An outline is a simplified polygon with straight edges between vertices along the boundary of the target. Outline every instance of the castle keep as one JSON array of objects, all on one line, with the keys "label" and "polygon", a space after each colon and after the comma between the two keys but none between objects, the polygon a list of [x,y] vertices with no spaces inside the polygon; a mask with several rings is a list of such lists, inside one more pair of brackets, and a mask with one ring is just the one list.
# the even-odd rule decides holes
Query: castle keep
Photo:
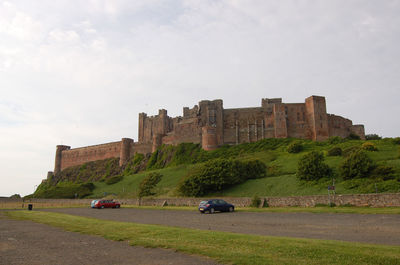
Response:
[{"label": "castle keep", "polygon": [[62,145],[57,145],[54,174],[68,167],[82,164],[87,162],[111,158],[120,158],[120,165],[126,163],[136,152],[145,154],[153,152],[162,144],[175,145],[185,142],[199,143],[206,150],[212,150],[222,145],[227,144],[233,145],[243,143],[253,142],[266,138],[285,138],[290,137],[320,141],[325,140],[332,136],[346,137],[353,133],[365,139],[364,125],[353,125],[351,120],[335,115],[326,113],[326,102],[324,97],[318,96],[312,96],[305,99],[305,103],[282,103],[282,98],[262,99],[260,107],[246,108],[224,109],[222,100],[203,100],[192,108],[183,107],[183,116],[171,117],[167,116],[167,110],[161,109],[156,116],[148,116],[144,113],[139,114],[138,142],[125,137],[121,141],[72,149],[68,146]]}]

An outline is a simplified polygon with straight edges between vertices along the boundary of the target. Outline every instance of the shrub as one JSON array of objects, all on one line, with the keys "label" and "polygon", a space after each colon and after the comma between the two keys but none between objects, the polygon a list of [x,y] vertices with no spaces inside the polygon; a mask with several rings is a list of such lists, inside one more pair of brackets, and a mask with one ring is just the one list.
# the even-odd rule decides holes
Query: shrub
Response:
[{"label": "shrub", "polygon": [[360,136],[354,133],[350,133],[348,137],[347,138],[347,139],[352,140],[360,140],[361,139]]},{"label": "shrub", "polygon": [[226,159],[214,159],[198,166],[191,170],[178,185],[178,192],[185,196],[201,196],[211,192],[220,191],[227,187],[245,182],[248,178],[260,178],[266,176],[266,167],[262,162],[253,160],[251,161],[243,162],[238,160]]},{"label": "shrub", "polygon": [[152,172],[143,179],[139,186],[139,195],[138,193],[139,198],[146,196],[149,196],[154,195],[156,194],[152,191],[156,185],[160,182],[162,178],[162,174],[156,172]]},{"label": "shrub", "polygon": [[350,154],[343,162],[340,166],[340,170],[341,174],[345,180],[348,179],[361,178],[365,178],[369,176],[371,172],[375,167],[375,165],[373,161],[368,156],[364,151],[360,150]]},{"label": "shrub", "polygon": [[367,134],[366,136],[365,134],[365,139],[368,140],[379,140],[383,138],[376,134]]},{"label": "shrub", "polygon": [[34,198],[71,198],[69,199],[76,198],[83,198],[89,195],[91,195],[94,188],[95,187],[93,183],[88,183],[78,184],[70,182],[59,182],[56,186],[52,186],[47,184],[41,184],[37,189],[34,194]]},{"label": "shrub", "polygon": [[341,156],[343,151],[342,150],[340,147],[334,147],[330,149],[329,149],[327,153],[329,157],[330,156]]},{"label": "shrub", "polygon": [[313,151],[306,154],[298,161],[297,175],[300,180],[304,180],[308,181],[313,180],[318,180],[324,177],[328,177],[332,176],[332,169],[328,165],[324,163],[324,157],[322,153],[317,151]]},{"label": "shrub", "polygon": [[329,144],[337,144],[341,143],[345,141],[346,140],[338,136],[333,136],[329,138],[328,141]]},{"label": "shrub", "polygon": [[117,176],[113,176],[105,180],[105,182],[107,185],[111,185],[116,183],[122,180],[123,178],[123,176],[121,175],[115,175]]},{"label": "shrub", "polygon": [[395,171],[393,167],[385,165],[379,165],[375,167],[371,173],[371,177],[377,179],[388,180],[393,179],[397,176],[395,176]]},{"label": "shrub", "polygon": [[378,151],[378,150],[374,144],[370,142],[366,142],[362,144],[362,149],[369,151]]},{"label": "shrub", "polygon": [[250,206],[251,207],[256,207],[256,208],[260,206],[261,202],[261,200],[256,194],[252,199]]},{"label": "shrub", "polygon": [[347,157],[352,154],[352,153],[357,152],[361,150],[361,147],[359,146],[352,146],[350,147],[349,147],[343,150],[342,155],[343,153],[343,156]]},{"label": "shrub", "polygon": [[141,164],[144,159],[144,155],[140,153],[136,153],[132,159],[125,165],[125,168],[123,174],[126,175],[131,175],[136,173],[139,172]]},{"label": "shrub", "polygon": [[262,178],[266,177],[266,170],[267,168],[265,164],[259,160],[255,159],[252,160],[244,161],[240,163],[243,168],[243,173],[247,180],[248,179],[253,179]]},{"label": "shrub", "polygon": [[287,151],[290,153],[298,153],[302,151],[303,149],[303,145],[299,142],[294,142],[288,145],[290,146],[287,147]]},{"label": "shrub", "polygon": [[400,137],[395,137],[397,138],[393,138],[393,140],[392,140],[394,144],[399,145],[400,145]]}]

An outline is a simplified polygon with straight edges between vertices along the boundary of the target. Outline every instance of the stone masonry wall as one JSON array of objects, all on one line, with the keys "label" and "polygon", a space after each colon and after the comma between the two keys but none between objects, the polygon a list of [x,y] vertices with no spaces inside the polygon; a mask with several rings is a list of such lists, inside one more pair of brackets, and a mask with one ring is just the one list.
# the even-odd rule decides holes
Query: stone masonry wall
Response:
[{"label": "stone masonry wall", "polygon": [[61,162],[61,170],[65,169],[65,168],[73,166],[80,165],[87,162],[99,160],[103,160],[109,158],[115,158],[120,157],[121,149],[121,141],[117,141],[119,142],[114,142],[110,143],[97,145],[78,148],[67,150],[62,151]]},{"label": "stone masonry wall", "polygon": [[[263,197],[270,207],[287,207],[291,206],[306,207],[313,207],[319,204],[324,204],[326,205],[330,202],[334,203],[338,206],[345,205],[376,207],[400,207],[400,193],[393,193],[391,194],[357,194],[335,195],[331,196],[331,202],[328,195],[297,196],[283,197]],[[92,199],[30,199],[24,201],[21,199],[0,198],[0,207],[6,208],[9,205],[15,205],[18,209],[23,202],[25,204],[32,203],[38,207],[81,205],[85,205],[89,206]],[[122,205],[162,206],[165,203],[171,206],[198,206],[199,202],[207,198],[145,198],[140,201],[137,199],[123,199],[119,200]],[[249,207],[252,199],[247,197],[224,197],[223,199],[239,207]]]}]

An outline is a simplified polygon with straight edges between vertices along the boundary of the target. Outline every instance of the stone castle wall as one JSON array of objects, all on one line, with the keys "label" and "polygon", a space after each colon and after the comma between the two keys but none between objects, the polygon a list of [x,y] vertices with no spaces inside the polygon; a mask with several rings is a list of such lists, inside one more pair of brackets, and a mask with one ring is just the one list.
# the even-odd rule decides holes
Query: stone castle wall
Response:
[{"label": "stone castle wall", "polygon": [[56,174],[66,168],[83,164],[88,162],[107,159],[110,158],[120,158],[120,166],[127,162],[130,158],[133,153],[133,140],[128,138],[124,138],[120,141],[78,148],[71,149],[69,146],[61,145],[57,147],[55,162],[55,166],[54,173]]},{"label": "stone castle wall", "polygon": [[305,103],[283,103],[281,98],[267,99],[261,99],[261,107],[224,109],[222,100],[203,100],[192,108],[183,107],[183,116],[175,117],[169,117],[166,110],[160,109],[158,115],[148,117],[146,113],[139,113],[138,142],[125,138],[118,142],[72,149],[68,146],[57,146],[55,169],[55,173],[68,167],[78,165],[91,161],[115,157],[119,157],[121,166],[135,153],[147,154],[153,152],[162,144],[175,145],[185,142],[198,143],[206,150],[213,150],[225,144],[235,144],[255,142],[267,138],[285,138],[290,137],[304,139],[310,139],[318,141],[325,140],[332,136],[348,137],[352,132],[365,139],[364,125],[353,125],[351,120],[335,115],[326,113],[326,98],[319,96],[312,96],[305,99]]}]

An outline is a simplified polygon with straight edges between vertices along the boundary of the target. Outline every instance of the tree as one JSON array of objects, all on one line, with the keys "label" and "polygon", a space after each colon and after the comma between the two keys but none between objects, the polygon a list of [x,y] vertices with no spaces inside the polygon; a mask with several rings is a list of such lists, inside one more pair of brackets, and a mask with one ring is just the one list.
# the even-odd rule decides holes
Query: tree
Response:
[{"label": "tree", "polygon": [[365,178],[369,176],[372,171],[376,166],[372,159],[368,157],[368,156],[364,151],[360,150],[352,153],[344,160],[340,167],[340,172],[344,179]]},{"label": "tree", "polygon": [[317,151],[313,151],[306,154],[299,160],[298,164],[297,175],[300,180],[304,180],[309,181],[314,180],[318,180],[324,177],[328,177],[332,176],[332,169],[328,165],[324,163],[324,157],[323,153]]}]

